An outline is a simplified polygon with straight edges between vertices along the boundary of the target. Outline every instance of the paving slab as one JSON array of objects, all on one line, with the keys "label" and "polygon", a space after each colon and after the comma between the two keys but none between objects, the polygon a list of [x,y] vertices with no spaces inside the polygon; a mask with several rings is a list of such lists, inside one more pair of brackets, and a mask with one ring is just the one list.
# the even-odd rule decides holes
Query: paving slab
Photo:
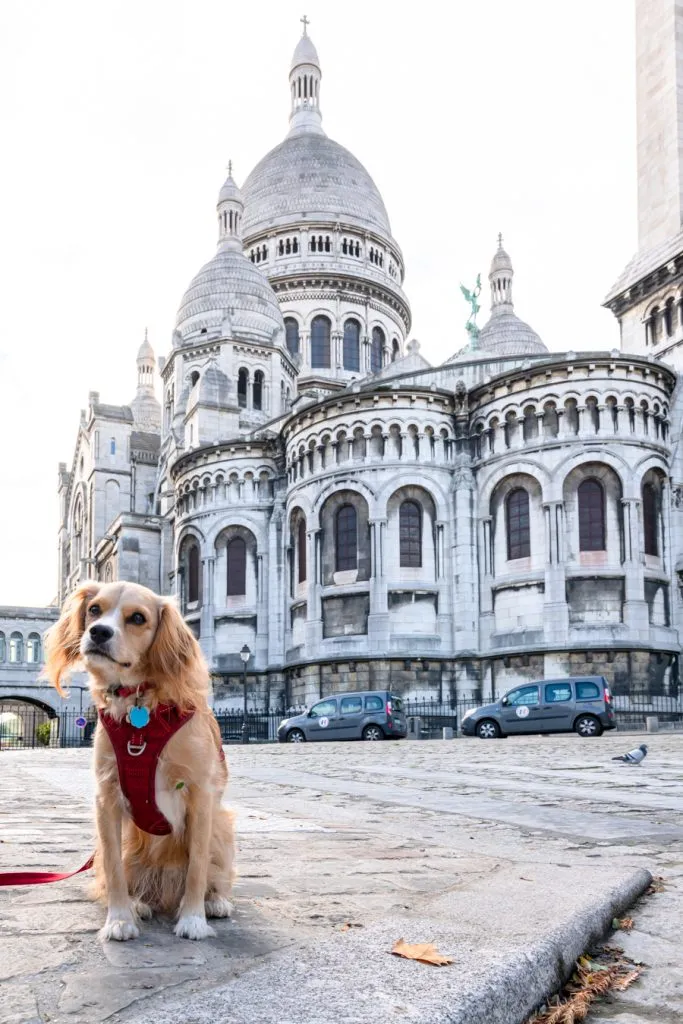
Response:
[{"label": "paving slab", "polygon": [[[683,764],[683,737],[655,737],[643,770],[630,770],[609,760],[624,746],[624,736],[588,741],[565,737],[486,743],[475,741],[375,744],[317,744],[226,748],[232,771],[228,803],[237,809],[239,868],[234,921],[216,923],[217,938],[196,944],[174,938],[170,920],[147,923],[138,942],[102,946],[95,935],[104,911],[86,901],[86,876],[38,889],[0,889],[0,1024],[50,1019],[51,1024],[110,1021],[114,1024],[221,1021],[286,1022],[405,1020],[433,1024],[521,1024],[529,1011],[562,982],[574,958],[638,897],[652,873],[668,876],[666,891],[638,904],[637,929],[620,944],[641,943],[639,958],[653,965],[643,980],[605,1009],[635,1020],[683,1020],[682,974],[676,958],[683,856],[676,766]],[[10,751],[0,755],[0,870],[9,866],[73,867],[87,857],[92,840],[90,751]],[[434,942],[456,963],[441,970],[392,957],[389,950],[397,939]]]}]

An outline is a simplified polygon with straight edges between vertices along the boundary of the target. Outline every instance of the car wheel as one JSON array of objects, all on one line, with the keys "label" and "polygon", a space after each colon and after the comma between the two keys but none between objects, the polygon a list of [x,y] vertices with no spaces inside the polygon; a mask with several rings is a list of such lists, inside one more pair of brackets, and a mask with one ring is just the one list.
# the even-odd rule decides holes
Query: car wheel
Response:
[{"label": "car wheel", "polygon": [[306,738],[303,732],[299,729],[292,729],[287,735],[287,742],[292,743],[301,743],[306,741]]},{"label": "car wheel", "polygon": [[476,730],[477,734],[480,739],[487,739],[500,738],[501,733],[498,725],[494,720],[486,719],[479,723]]},{"label": "car wheel", "polygon": [[385,738],[384,733],[380,726],[376,725],[367,725],[363,731],[362,736],[363,740],[370,741],[378,741]]},{"label": "car wheel", "polygon": [[593,715],[582,715],[576,721],[574,727],[576,732],[581,736],[585,738],[590,738],[600,736],[603,730],[599,721]]}]

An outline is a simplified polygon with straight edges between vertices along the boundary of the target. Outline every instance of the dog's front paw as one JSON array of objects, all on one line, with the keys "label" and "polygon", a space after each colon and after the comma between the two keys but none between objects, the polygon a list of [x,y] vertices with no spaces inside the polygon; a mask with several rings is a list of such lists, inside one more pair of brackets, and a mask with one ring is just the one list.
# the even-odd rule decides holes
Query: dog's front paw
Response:
[{"label": "dog's front paw", "polygon": [[112,940],[117,941],[123,941],[138,938],[140,933],[131,913],[126,910],[116,910],[110,912],[107,917],[105,924],[100,931],[100,938],[106,941]]},{"label": "dog's front paw", "polygon": [[207,917],[216,918],[227,918],[231,917],[234,908],[232,903],[225,897],[224,897],[215,894],[205,900],[205,912]]},{"label": "dog's front paw", "polygon": [[181,917],[175,927],[174,932],[175,936],[195,940],[200,940],[209,937],[215,936],[215,931],[207,922],[204,916],[197,915],[187,915]]}]

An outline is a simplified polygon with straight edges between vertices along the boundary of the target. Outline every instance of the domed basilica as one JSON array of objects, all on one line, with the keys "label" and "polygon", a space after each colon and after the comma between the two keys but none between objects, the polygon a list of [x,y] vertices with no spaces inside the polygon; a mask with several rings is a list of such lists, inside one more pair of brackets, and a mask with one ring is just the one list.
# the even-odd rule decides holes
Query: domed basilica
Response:
[{"label": "domed basilica", "polygon": [[212,669],[215,706],[228,707],[240,700],[241,651],[248,646],[250,690],[263,707],[309,703],[333,690],[385,687],[418,698],[488,697],[522,681],[584,673],[605,675],[618,693],[677,694],[681,604],[678,574],[683,574],[681,412],[676,366],[683,337],[683,246],[680,225],[659,227],[607,298],[622,326],[623,350],[550,353],[543,341],[515,312],[512,261],[499,237],[489,271],[490,317],[444,365],[431,367],[410,335],[412,310],[403,288],[405,262],[379,191],[361,161],[326,135],[321,110],[321,63],[305,26],[288,73],[291,107],[288,135],[249,174],[240,189],[230,175],[217,196],[217,251],[197,273],[181,299],[170,344],[157,363],[147,338],[139,349],[137,395],[128,406],[107,405],[92,391],[71,467],[60,466],[60,602],[83,578],[134,580],[177,597]]}]

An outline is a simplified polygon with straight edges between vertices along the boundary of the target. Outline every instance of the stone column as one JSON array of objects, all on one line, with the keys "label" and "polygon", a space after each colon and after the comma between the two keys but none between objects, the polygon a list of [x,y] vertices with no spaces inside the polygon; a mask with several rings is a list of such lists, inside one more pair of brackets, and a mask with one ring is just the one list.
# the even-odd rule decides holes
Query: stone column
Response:
[{"label": "stone column", "polygon": [[544,643],[567,643],[569,628],[569,613],[566,597],[566,579],[563,544],[564,532],[564,502],[554,501],[543,505],[546,538],[545,557],[545,597],[543,609]]},{"label": "stone column", "polygon": [[437,581],[443,579],[445,572],[445,550],[444,531],[446,526],[445,522],[437,520],[435,525],[436,529],[435,558],[435,573]]},{"label": "stone column", "polygon": [[543,411],[534,413],[537,421],[537,440],[543,440],[545,435],[544,432],[544,426],[543,422],[545,413]]},{"label": "stone column", "polygon": [[310,331],[300,331],[300,351],[302,363],[302,367],[311,367],[310,335]]},{"label": "stone column", "polygon": [[323,632],[321,591],[322,587],[322,531],[318,528],[307,531],[307,552],[309,560],[307,567],[307,575],[308,579],[307,596],[306,646],[309,653],[315,654],[319,652]]},{"label": "stone column", "polygon": [[419,460],[424,463],[431,461],[431,445],[429,436],[425,432],[420,433],[418,438],[419,450]]},{"label": "stone column", "polygon": [[649,640],[649,616],[644,589],[644,560],[640,518],[640,500],[635,499],[622,499],[624,566],[625,599],[624,608],[624,623],[629,626],[630,636],[635,640],[646,642]]},{"label": "stone column", "polygon": [[586,431],[586,414],[587,410],[585,405],[577,405],[578,430],[577,432],[579,436],[583,435]]},{"label": "stone column", "polygon": [[407,432],[402,431],[400,434],[401,441],[400,446],[401,444],[399,458],[403,461],[407,460],[409,456],[409,451],[407,443],[408,437]]},{"label": "stone column", "polygon": [[285,613],[289,606],[286,590],[285,547],[285,527],[284,504],[281,498],[276,498],[267,531],[267,547],[268,559],[266,564],[268,573],[268,585],[265,589],[262,611],[258,625],[259,635],[263,627],[266,631],[265,638],[267,645],[268,663],[283,664],[285,659],[284,629],[285,623]]},{"label": "stone column", "polygon": [[338,331],[333,331],[331,334],[331,366],[339,370],[343,369],[343,355],[342,344],[343,334]]},{"label": "stone column", "polygon": [[201,645],[209,667],[213,664],[215,653],[214,608],[215,562],[215,556],[211,555],[202,559],[202,600],[200,626]]},{"label": "stone column", "polygon": [[[479,647],[480,601],[477,591],[478,583],[476,499],[476,487],[468,456],[464,454],[458,456],[453,482],[454,487],[451,522],[436,520],[437,562],[437,582],[439,586],[439,609],[437,627],[442,637],[450,640],[454,652],[475,650]],[[488,637],[491,624],[490,619],[485,630]]]},{"label": "stone column", "polygon": [[387,520],[383,518],[370,519],[371,572],[370,581],[370,604],[368,624],[368,647],[371,652],[386,652],[389,648],[388,592],[384,549]]}]

